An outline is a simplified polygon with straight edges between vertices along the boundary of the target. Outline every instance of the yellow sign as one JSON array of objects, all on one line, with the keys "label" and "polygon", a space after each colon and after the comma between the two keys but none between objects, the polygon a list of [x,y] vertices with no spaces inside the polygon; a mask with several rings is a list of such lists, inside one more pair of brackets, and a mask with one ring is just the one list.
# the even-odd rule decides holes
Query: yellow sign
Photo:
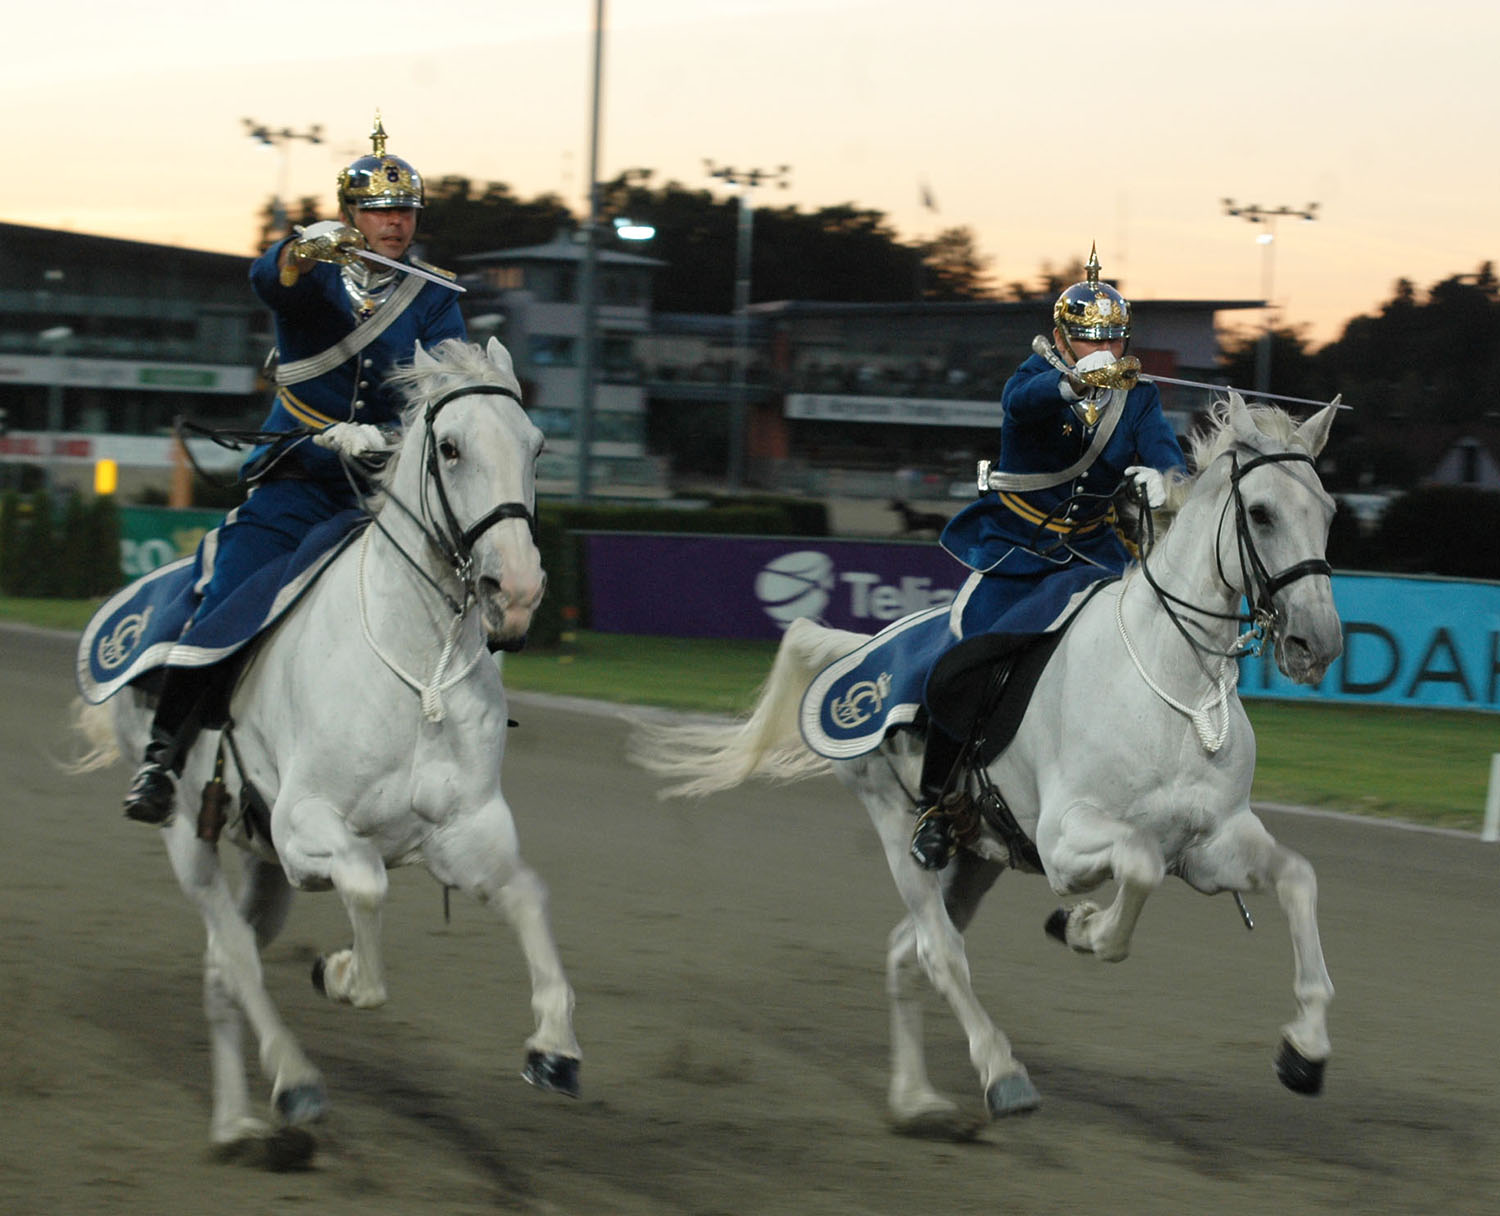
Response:
[{"label": "yellow sign", "polygon": [[113,459],[106,458],[97,460],[94,467],[94,488],[96,495],[104,496],[115,493],[118,485],[118,469],[117,462]]}]

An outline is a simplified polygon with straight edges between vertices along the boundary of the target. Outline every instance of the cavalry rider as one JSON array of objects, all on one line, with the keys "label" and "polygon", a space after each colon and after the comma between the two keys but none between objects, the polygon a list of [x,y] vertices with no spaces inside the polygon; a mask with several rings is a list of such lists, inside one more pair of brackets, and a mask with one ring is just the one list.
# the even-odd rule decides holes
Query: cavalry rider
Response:
[{"label": "cavalry rider", "polygon": [[[261,430],[293,437],[260,445],[242,466],[241,477],[251,485],[246,499],[205,542],[195,621],[203,619],[249,576],[272,559],[293,551],[311,528],[358,504],[363,481],[344,463],[390,450],[400,430],[401,400],[384,382],[397,363],[410,361],[415,344],[467,337],[455,292],[431,280],[361,258],[356,250],[368,250],[446,281],[455,277],[409,256],[424,195],[422,176],[405,160],[385,152],[386,134],[378,113],[372,135],[373,152],[355,160],[337,176],[340,221],[320,221],[270,246],[250,267],[251,288],[274,314],[278,359],[276,397]],[[144,757],[124,800],[127,817],[151,824],[165,824],[172,816],[174,778],[208,707],[213,682],[205,668],[168,667]]]},{"label": "cavalry rider", "polygon": [[[1185,459],[1154,384],[1138,381],[1139,360],[1126,356],[1131,330],[1131,304],[1116,288],[1100,281],[1096,247],[1088,260],[1085,279],[1066,288],[1054,302],[1051,346],[1042,339],[1003,387],[999,461],[996,470],[983,474],[982,496],[950,520],[939,539],[943,547],[972,571],[955,598],[949,627],[959,639],[1005,627],[1000,618],[1049,575],[1087,564],[1104,577],[1122,573],[1130,557],[1114,526],[1112,497],[1125,479],[1155,508],[1166,500],[1165,474],[1185,468]],[[955,850],[950,809],[941,800],[963,743],[933,725],[929,731],[912,855],[924,869],[942,869]]]}]

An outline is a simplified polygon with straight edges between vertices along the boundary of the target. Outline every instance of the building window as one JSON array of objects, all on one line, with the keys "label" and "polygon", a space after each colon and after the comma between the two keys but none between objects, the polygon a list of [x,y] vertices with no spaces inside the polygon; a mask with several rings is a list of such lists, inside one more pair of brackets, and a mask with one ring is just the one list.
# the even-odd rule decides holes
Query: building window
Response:
[{"label": "building window", "polygon": [[573,366],[576,362],[576,343],[573,337],[554,335],[532,335],[529,340],[529,354],[532,364],[538,366]]}]

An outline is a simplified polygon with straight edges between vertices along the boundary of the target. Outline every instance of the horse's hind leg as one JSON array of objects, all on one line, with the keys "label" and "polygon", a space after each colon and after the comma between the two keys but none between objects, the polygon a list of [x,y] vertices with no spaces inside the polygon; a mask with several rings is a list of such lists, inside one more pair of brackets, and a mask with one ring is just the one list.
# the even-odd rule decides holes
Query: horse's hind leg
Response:
[{"label": "horse's hind leg", "polygon": [[[887,991],[891,1007],[892,1057],[888,1102],[898,1127],[914,1134],[957,1136],[973,1133],[973,1124],[958,1117],[956,1105],[933,1088],[927,1075],[923,1042],[923,998],[916,982],[920,974],[915,919],[909,915],[890,934],[887,962]],[[1002,872],[1002,866],[962,851],[943,872],[945,906],[956,930],[965,931],[983,896]]]},{"label": "horse's hind leg", "polygon": [[882,755],[878,754],[839,765],[840,776],[858,793],[879,833],[893,878],[909,913],[910,930],[898,925],[888,950],[888,985],[893,992],[893,1067],[901,1073],[892,1078],[892,1112],[899,1124],[906,1120],[910,1103],[918,1113],[933,1093],[923,1071],[912,1066],[920,1057],[919,1020],[915,1020],[904,972],[909,971],[912,951],[934,987],[946,999],[967,1035],[971,1062],[979,1075],[991,1115],[997,1116],[1033,1110],[1040,1102],[1023,1066],[1013,1056],[1009,1040],[990,1018],[974,994],[963,939],[945,904],[945,894],[937,876],[919,869],[908,854],[910,801]]},{"label": "horse's hind leg", "polygon": [[237,907],[213,846],[197,839],[189,816],[181,816],[163,833],[172,865],[181,887],[202,914],[207,934],[204,968],[204,1007],[210,1030],[213,1079],[212,1141],[222,1146],[265,1136],[268,1125],[252,1114],[245,1083],[241,1011],[259,1037],[262,1071],[273,1081],[273,1100],[283,1119],[294,1125],[321,1116],[327,1100],[320,1076],[282,1022],[265,989],[254,930]]},{"label": "horse's hind leg", "polygon": [[1135,927],[1148,897],[1158,889],[1165,876],[1165,863],[1158,844],[1123,821],[1079,802],[1053,821],[1044,816],[1038,826],[1037,842],[1055,891],[1089,890],[1110,875],[1118,881],[1118,892],[1110,906],[1102,910],[1088,900],[1055,912],[1046,924],[1047,932],[1073,948],[1110,962],[1126,959]]},{"label": "horse's hind leg", "polygon": [[1279,1078],[1289,1089],[1309,1095],[1320,1092],[1331,1046],[1327,1028],[1327,1009],[1335,992],[1325,964],[1317,921],[1317,879],[1311,864],[1301,855],[1277,843],[1254,813],[1245,811],[1228,820],[1216,835],[1184,859],[1183,878],[1197,889],[1212,892],[1221,890],[1252,891],[1272,887],[1288,920],[1294,955],[1294,991],[1299,1015],[1282,1029],[1283,1042],[1275,1064]]}]

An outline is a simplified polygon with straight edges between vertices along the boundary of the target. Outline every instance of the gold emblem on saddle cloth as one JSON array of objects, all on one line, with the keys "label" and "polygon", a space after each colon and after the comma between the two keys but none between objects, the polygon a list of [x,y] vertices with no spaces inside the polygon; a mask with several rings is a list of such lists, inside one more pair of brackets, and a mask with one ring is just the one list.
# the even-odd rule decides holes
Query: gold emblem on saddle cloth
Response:
[{"label": "gold emblem on saddle cloth", "polygon": [[892,676],[889,672],[882,672],[876,679],[856,682],[844,697],[832,699],[829,704],[830,715],[836,725],[843,729],[851,729],[859,726],[870,720],[879,713],[890,693]]},{"label": "gold emblem on saddle cloth", "polygon": [[129,615],[121,619],[110,633],[100,638],[97,648],[97,659],[102,669],[111,670],[121,665],[134,651],[144,636],[154,609],[149,607],[144,612]]}]

